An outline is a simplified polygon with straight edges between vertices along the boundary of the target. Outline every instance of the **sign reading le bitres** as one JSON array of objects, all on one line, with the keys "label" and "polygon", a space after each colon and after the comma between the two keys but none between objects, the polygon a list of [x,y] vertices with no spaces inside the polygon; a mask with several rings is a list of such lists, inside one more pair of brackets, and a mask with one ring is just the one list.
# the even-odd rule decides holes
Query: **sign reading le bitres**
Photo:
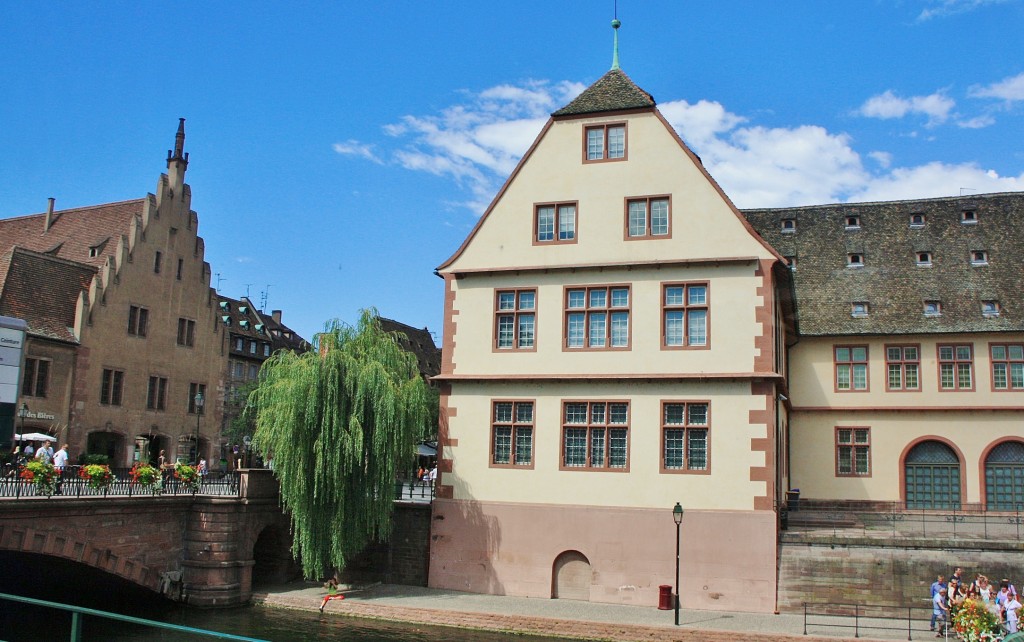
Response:
[{"label": "sign reading le bitres", "polygon": [[6,317],[0,317],[0,403],[17,403],[20,375],[20,368],[25,340],[25,325],[23,321]]}]

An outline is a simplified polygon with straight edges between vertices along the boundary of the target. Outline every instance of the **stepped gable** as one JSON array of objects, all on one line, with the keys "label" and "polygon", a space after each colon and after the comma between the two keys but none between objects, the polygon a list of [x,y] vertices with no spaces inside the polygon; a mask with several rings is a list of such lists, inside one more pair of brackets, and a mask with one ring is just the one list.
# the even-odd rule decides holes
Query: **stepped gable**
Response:
[{"label": "stepped gable", "polygon": [[[132,219],[142,215],[144,199],[133,200],[58,211],[53,213],[49,229],[45,229],[46,213],[0,220],[0,253],[15,245],[26,249],[93,266],[98,269],[116,252],[118,237],[128,233]],[[89,256],[93,247],[95,256]]]},{"label": "stepped gable", "polygon": [[[1024,264],[1020,259],[1024,245],[1024,193],[1003,193],[905,201],[838,204],[805,207],[746,210],[742,212],[761,236],[787,258],[795,258],[794,282],[800,331],[803,336],[854,335],[893,335],[947,333],[1024,331],[1024,312],[1019,295],[1020,284],[1024,282]],[[1002,307],[998,316],[982,315],[982,302],[995,300]],[[941,301],[941,316],[924,316],[924,301]],[[853,302],[868,303],[868,315],[857,319],[851,315]],[[863,267],[848,267],[848,256],[854,252],[863,256]],[[987,261],[979,265],[971,262],[973,251],[987,251]],[[918,252],[931,253],[931,266],[918,266]],[[796,231],[782,232],[784,219],[793,219]],[[924,215],[924,225],[911,225],[911,214]],[[974,212],[975,223],[964,223],[964,212]],[[847,226],[847,217],[859,217],[859,226]]]},{"label": "stepped gable", "polygon": [[568,104],[551,115],[556,118],[618,111],[644,109],[653,109],[656,104],[654,98],[648,93],[638,87],[625,73],[618,69],[612,69]]},{"label": "stepped gable", "polygon": [[89,266],[16,247],[0,258],[0,264],[6,264],[6,270],[0,274],[0,315],[21,318],[27,322],[29,334],[65,342],[78,343],[73,331],[79,294],[88,289],[97,270]]}]

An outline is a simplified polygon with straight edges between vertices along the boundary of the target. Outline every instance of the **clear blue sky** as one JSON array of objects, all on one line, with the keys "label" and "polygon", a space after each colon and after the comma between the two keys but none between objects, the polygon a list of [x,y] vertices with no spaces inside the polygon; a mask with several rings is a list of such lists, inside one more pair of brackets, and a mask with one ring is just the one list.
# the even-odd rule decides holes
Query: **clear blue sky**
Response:
[{"label": "clear blue sky", "polygon": [[[59,209],[137,198],[154,190],[180,116],[187,118],[188,175],[213,271],[221,276],[220,292],[237,298],[248,291],[256,303],[269,284],[267,309],[284,309],[284,321],[309,338],[331,317],[354,322],[360,308],[376,306],[383,315],[441,335],[444,288],[432,270],[455,251],[549,114],[610,69],[614,0],[303,2],[59,2],[23,1],[0,2],[0,218],[42,212],[52,195]],[[619,0],[621,68],[649,93],[739,207],[756,207],[1024,190],[1024,0],[916,0],[744,1]]]}]

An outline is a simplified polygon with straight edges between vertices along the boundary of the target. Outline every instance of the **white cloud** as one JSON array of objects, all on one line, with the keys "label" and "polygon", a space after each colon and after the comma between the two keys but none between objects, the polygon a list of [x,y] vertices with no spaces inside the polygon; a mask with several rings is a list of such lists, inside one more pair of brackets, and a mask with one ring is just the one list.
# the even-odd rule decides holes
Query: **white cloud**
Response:
[{"label": "white cloud", "polygon": [[1020,101],[1024,100],[1024,71],[1016,76],[1009,77],[999,82],[986,86],[972,86],[969,90],[969,94],[973,97],[996,98],[1011,102]]},{"label": "white cloud", "polygon": [[[659,110],[694,151],[728,196],[741,208],[793,206],[848,201],[901,199],[959,195],[961,186],[982,192],[1024,190],[1024,175],[1005,177],[972,163],[949,165],[937,162],[915,167],[894,167],[895,159],[891,151],[874,150],[861,157],[848,134],[831,132],[822,126],[766,127],[752,124],[752,117],[731,113],[720,103],[703,99],[693,104],[680,100],[659,104]],[[583,88],[580,84],[531,81],[518,86],[502,85],[466,96],[466,100],[433,115],[410,115],[383,128],[398,146],[387,154],[388,162],[408,169],[453,179],[466,196],[464,202],[451,204],[481,214],[542,128],[550,112],[567,103]],[[887,92],[864,104],[879,115],[923,114],[932,119],[950,117],[954,102],[940,93],[906,99]],[[986,115],[956,123],[962,127],[980,127],[992,124]],[[350,140],[352,149],[373,148]]]},{"label": "white cloud", "polygon": [[929,125],[939,124],[947,120],[956,102],[939,92],[926,96],[915,96],[908,98],[899,97],[889,89],[883,93],[869,98],[858,110],[859,114],[867,117],[883,119],[901,118],[909,114],[919,114],[927,116]]},{"label": "white cloud", "polygon": [[924,9],[917,17],[917,21],[925,21],[934,18],[945,17],[967,13],[982,7],[991,5],[1000,4],[1008,0],[931,0],[930,4],[935,5],[931,8]]},{"label": "white cloud", "polygon": [[957,125],[962,128],[973,129],[979,129],[993,125],[996,121],[990,114],[984,114],[973,118],[959,121],[958,120]]},{"label": "white cloud", "polygon": [[371,145],[362,144],[357,141],[351,139],[343,143],[334,143],[333,150],[339,154],[355,156],[380,164],[384,162],[376,156]]}]

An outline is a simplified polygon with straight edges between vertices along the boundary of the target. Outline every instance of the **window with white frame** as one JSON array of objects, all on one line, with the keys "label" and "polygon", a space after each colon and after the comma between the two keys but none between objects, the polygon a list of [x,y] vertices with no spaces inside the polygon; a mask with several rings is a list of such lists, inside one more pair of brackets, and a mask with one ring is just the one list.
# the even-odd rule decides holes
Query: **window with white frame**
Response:
[{"label": "window with white frame", "polygon": [[983,317],[996,317],[1000,316],[1001,308],[998,300],[984,300],[981,305],[981,309]]},{"label": "window with white frame", "polygon": [[932,266],[932,256],[931,252],[927,251],[920,251],[916,253],[916,265],[920,267],[928,267]]},{"label": "window with white frame", "polygon": [[598,286],[582,288],[570,288],[566,289],[565,332],[565,346],[570,349],[628,349],[630,344],[630,286]]}]

